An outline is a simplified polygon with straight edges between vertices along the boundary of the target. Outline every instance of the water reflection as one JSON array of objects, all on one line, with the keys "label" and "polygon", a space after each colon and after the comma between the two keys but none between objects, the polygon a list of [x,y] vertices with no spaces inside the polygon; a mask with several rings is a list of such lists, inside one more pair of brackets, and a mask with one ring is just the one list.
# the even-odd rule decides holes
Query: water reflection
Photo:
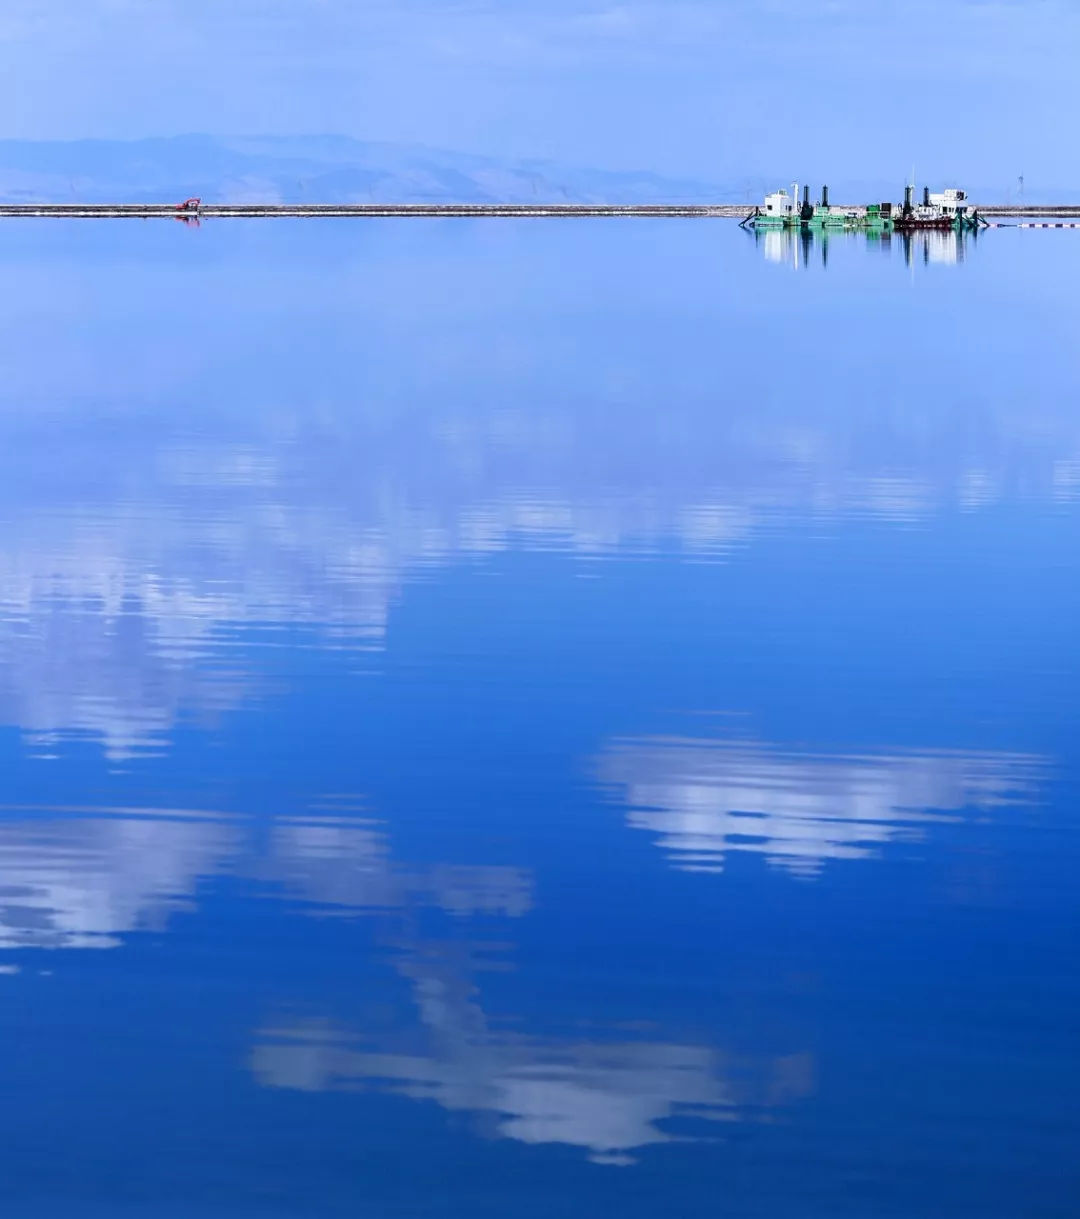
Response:
[{"label": "water reflection", "polygon": [[[545,416],[478,412],[467,421],[436,413],[395,444],[341,402],[328,423],[284,444],[272,432],[301,426],[295,416],[251,423],[260,443],[237,448],[227,435],[210,434],[184,441],[143,436],[121,499],[105,491],[72,497],[61,488],[7,510],[0,540],[0,722],[18,725],[46,753],[64,736],[90,736],[117,762],[164,747],[182,710],[211,729],[223,713],[259,698],[260,680],[235,640],[272,643],[274,628],[310,626],[326,647],[381,648],[394,605],[409,582],[451,563],[476,563],[508,550],[559,551],[596,559],[664,551],[692,560],[722,560],[763,536],[812,521],[826,527],[852,517],[905,525],[954,508],[974,512],[1013,498],[1071,501],[1080,485],[1080,423],[1055,400],[1034,400],[1020,413],[935,397],[894,406],[880,397],[865,409],[833,411],[823,402],[770,394],[749,412],[704,413],[693,401],[668,403],[664,412],[628,407],[615,418],[600,409]],[[45,433],[20,440],[23,454],[46,444]]]},{"label": "water reflection", "polygon": [[170,915],[190,908],[199,881],[225,871],[237,847],[237,831],[222,819],[174,810],[92,809],[3,810],[0,814],[0,948],[116,948],[128,932],[163,929]]},{"label": "water reflection", "polygon": [[[491,229],[463,227],[452,244],[431,229],[409,239],[433,244],[426,260],[392,228],[371,230],[387,240],[356,254],[354,230],[323,229],[299,262],[276,234],[215,248],[226,262],[212,272],[158,250],[144,261],[108,245],[98,308],[70,313],[84,286],[79,251],[56,247],[44,261],[1,249],[11,279],[0,343],[7,378],[0,388],[0,723],[17,725],[43,754],[72,739],[92,738],[117,765],[164,750],[184,716],[212,731],[223,714],[260,701],[260,665],[236,643],[281,644],[280,632],[308,628],[322,647],[382,650],[395,607],[410,584],[452,564],[477,564],[509,551],[558,552],[590,560],[660,554],[722,562],[763,538],[809,524],[826,530],[854,520],[904,526],[1011,502],[1071,503],[1080,488],[1080,423],[1067,395],[1048,391],[1072,369],[1068,344],[1046,345],[1037,318],[1016,320],[992,343],[978,326],[957,333],[954,300],[892,300],[879,273],[859,282],[869,308],[823,294],[784,339],[785,360],[775,359],[776,286],[749,274],[733,285],[683,273],[701,260],[701,228],[660,227],[631,257],[620,229],[508,229],[510,246],[489,245]],[[962,257],[972,235],[908,234],[927,259]],[[200,308],[180,315],[160,305],[194,276],[201,276]],[[785,258],[799,246],[793,233],[758,234],[767,256]],[[892,337],[906,327],[921,344],[918,361]],[[734,228],[723,230],[734,258],[746,238]],[[834,238],[862,254],[865,237]]]},{"label": "water reflection", "polygon": [[392,1032],[367,1032],[312,1018],[261,1029],[252,1058],[252,1071],[263,1086],[311,1091],[373,1091],[394,1094],[491,1119],[488,1129],[497,1136],[530,1144],[561,1143],[582,1149],[593,1162],[615,1165],[634,1164],[634,1152],[653,1144],[702,1139],[694,1124],[764,1120],[811,1093],[814,1067],[808,1054],[771,1057],[729,1055],[703,1045],[609,1038],[537,1038],[495,1027],[484,1012],[467,965],[437,944],[412,944],[407,958],[397,967],[412,991],[414,1018],[401,1021]]},{"label": "water reflection", "polygon": [[309,912],[325,914],[346,913],[358,910],[403,909],[430,906],[459,917],[482,915],[518,918],[529,912],[532,902],[532,879],[528,870],[509,866],[483,866],[436,863],[420,869],[392,861],[384,828],[379,822],[348,817],[337,802],[328,810],[298,819],[278,819],[272,826],[266,856],[255,865],[256,874],[313,904]]},{"label": "water reflection", "polygon": [[818,265],[827,270],[831,252],[844,252],[854,244],[863,244],[869,252],[879,252],[887,256],[898,252],[906,266],[953,265],[962,263],[977,249],[981,230],[967,231],[925,230],[893,232],[871,232],[829,233],[821,230],[799,229],[752,230],[754,240],[766,261],[799,270],[806,270]]},{"label": "water reflection", "polygon": [[[381,915],[377,957],[408,983],[412,1009],[398,1014],[390,1028],[363,1029],[333,1019],[288,1016],[257,1031],[250,1065],[259,1084],[272,1088],[382,1092],[424,1101],[486,1121],[490,1133],[528,1144],[558,1143],[580,1148],[596,1163],[627,1166],[646,1145],[702,1139],[701,1123],[768,1121],[810,1093],[814,1066],[807,1054],[726,1053],[708,1045],[600,1031],[561,1037],[531,1035],[490,1019],[481,1004],[475,975],[507,957],[507,921],[525,917],[533,903],[531,873],[518,867],[434,864],[420,867],[392,859],[384,829],[357,801],[337,798],[300,817],[275,819],[269,826],[180,810],[100,809],[9,809],[0,823],[0,949],[119,948],[132,933],[167,930],[170,915],[196,910],[198,889],[213,876],[249,877],[268,894],[278,890],[301,917]],[[418,937],[413,929],[424,908],[440,911],[498,939],[435,940]]]},{"label": "water reflection", "polygon": [[182,810],[118,808],[21,808],[0,810],[0,948],[116,948],[129,933],[166,929],[170,914],[195,908],[200,884],[222,874],[248,878],[301,903],[297,909],[311,917],[430,907],[454,916],[521,917],[532,903],[532,881],[528,870],[514,867],[437,864],[415,868],[392,860],[383,824],[350,814],[336,802],[332,810],[314,810],[305,816],[281,817],[270,822]]},{"label": "water reflection", "polygon": [[[1015,1216],[1032,1196],[1066,1196],[1044,1170],[1068,1135],[1075,987],[1064,981],[1074,883],[1075,531],[1080,459],[1070,277],[1013,275],[1033,309],[995,307],[1005,246],[986,242],[958,275],[898,277],[855,243],[822,275],[788,277],[784,293],[740,232],[689,227],[355,228],[291,260],[283,250],[322,228],[236,227],[183,236],[184,255],[85,251],[85,226],[26,267],[0,230],[9,281],[0,314],[0,754],[7,784],[0,831],[0,1043],[4,1194],[34,1199],[55,1180],[65,1216],[126,1186],[134,1209],[300,1214],[496,1214],[526,1199],[538,1213],[703,1214],[720,1199],[745,1215],[860,1205],[850,1190],[917,1214],[930,1188],[948,1211]],[[767,725],[775,740],[736,737],[738,723]],[[139,242],[141,227],[107,230],[106,243]],[[723,262],[702,274],[705,241]],[[706,718],[734,705],[747,719]]]},{"label": "water reflection", "polygon": [[224,712],[239,706],[256,693],[250,674],[229,663],[201,669],[190,662],[214,651],[215,614],[227,612],[221,598],[199,596],[188,590],[155,588],[156,581],[143,579],[137,570],[121,571],[122,561],[115,554],[103,560],[104,571],[62,571],[56,555],[39,555],[37,561],[56,564],[41,588],[30,573],[20,587],[4,586],[0,624],[0,718],[19,727],[40,754],[46,756],[66,737],[86,737],[99,741],[106,756],[116,764],[162,751],[183,708],[193,712],[208,727]]},{"label": "water reflection", "polygon": [[[455,917],[521,918],[532,908],[532,877],[523,867],[440,863],[417,867],[393,859],[384,825],[357,803],[338,797],[303,814],[261,821],[179,810],[72,808],[8,809],[0,819],[0,948],[98,948],[118,946],[126,933],[164,928],[171,913],[191,909],[200,883],[217,874],[244,875],[303,903],[297,908],[312,916],[433,908]],[[627,825],[650,833],[677,869],[719,872],[734,852],[761,854],[769,865],[804,880],[818,877],[827,861],[873,858],[888,842],[918,842],[931,824],[1034,802],[1046,766],[1038,756],[989,752],[934,751],[839,755],[790,750],[743,740],[643,739],[615,741],[596,760],[597,779],[628,809]]]},{"label": "water reflection", "polygon": [[761,854],[770,866],[801,879],[818,878],[828,860],[873,859],[887,842],[919,842],[928,824],[1033,802],[1045,765],[1038,757],[988,752],[935,751],[840,755],[791,750],[753,741],[665,739],[616,741],[599,756],[596,774],[628,808],[628,825],[651,833],[676,869],[721,872],[729,855],[738,852]]}]

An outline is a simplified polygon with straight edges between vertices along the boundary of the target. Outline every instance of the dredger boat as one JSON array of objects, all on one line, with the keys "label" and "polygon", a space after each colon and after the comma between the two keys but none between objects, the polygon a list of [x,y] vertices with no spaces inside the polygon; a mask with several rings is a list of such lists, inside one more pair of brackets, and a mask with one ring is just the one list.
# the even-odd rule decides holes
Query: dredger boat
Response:
[{"label": "dredger boat", "polygon": [[905,187],[904,204],[874,203],[859,207],[836,207],[830,203],[828,186],[823,187],[820,202],[811,204],[809,186],[804,186],[801,204],[798,199],[799,188],[796,183],[790,195],[784,188],[765,196],[763,204],[742,222],[744,227],[766,231],[779,229],[798,228],[812,231],[861,230],[884,232],[930,229],[944,231],[972,231],[987,223],[969,203],[966,191],[953,187],[932,195],[928,187],[924,188],[922,205],[913,204],[914,186]]}]

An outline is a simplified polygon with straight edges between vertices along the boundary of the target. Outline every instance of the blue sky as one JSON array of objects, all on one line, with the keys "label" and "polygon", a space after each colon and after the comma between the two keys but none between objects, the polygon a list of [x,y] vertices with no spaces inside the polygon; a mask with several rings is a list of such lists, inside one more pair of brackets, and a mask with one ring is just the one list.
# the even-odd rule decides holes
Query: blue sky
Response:
[{"label": "blue sky", "polygon": [[[914,162],[921,176],[997,185],[1025,172],[1031,187],[1080,185],[1080,146],[1064,134],[1076,104],[1080,40],[1080,4],[1073,0],[782,0],[393,0],[4,0],[0,21],[0,105],[6,135],[25,138],[134,137],[192,132],[280,134],[319,132],[427,144],[507,157],[549,157],[573,164],[729,179],[762,174],[806,179],[903,179]],[[797,119],[787,107],[798,100],[807,110]]]}]

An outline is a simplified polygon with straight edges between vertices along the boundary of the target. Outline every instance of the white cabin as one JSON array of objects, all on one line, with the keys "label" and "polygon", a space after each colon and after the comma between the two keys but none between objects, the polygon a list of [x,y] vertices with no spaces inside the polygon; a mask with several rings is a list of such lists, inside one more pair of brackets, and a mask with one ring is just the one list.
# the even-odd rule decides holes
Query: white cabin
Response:
[{"label": "white cabin", "polygon": [[781,189],[766,196],[762,210],[765,215],[779,217],[792,216],[794,208],[794,198],[788,195],[787,190]]},{"label": "white cabin", "polygon": [[951,188],[939,193],[931,193],[930,200],[932,207],[938,209],[941,214],[949,216],[961,215],[967,211],[967,196],[965,191],[959,189]]}]

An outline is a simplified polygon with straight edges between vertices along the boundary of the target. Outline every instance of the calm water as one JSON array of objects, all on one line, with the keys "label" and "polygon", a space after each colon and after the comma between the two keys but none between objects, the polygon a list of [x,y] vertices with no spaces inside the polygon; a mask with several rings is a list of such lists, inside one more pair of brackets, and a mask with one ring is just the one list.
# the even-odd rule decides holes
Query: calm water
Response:
[{"label": "calm water", "polygon": [[831,241],[827,251],[750,237],[724,221],[374,222],[5,222],[0,243],[0,1205],[5,1216],[428,1216],[1063,1217],[1077,1214],[1080,796],[1080,235],[998,230],[967,244]]}]

